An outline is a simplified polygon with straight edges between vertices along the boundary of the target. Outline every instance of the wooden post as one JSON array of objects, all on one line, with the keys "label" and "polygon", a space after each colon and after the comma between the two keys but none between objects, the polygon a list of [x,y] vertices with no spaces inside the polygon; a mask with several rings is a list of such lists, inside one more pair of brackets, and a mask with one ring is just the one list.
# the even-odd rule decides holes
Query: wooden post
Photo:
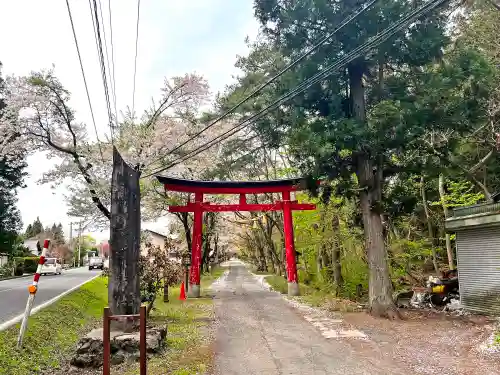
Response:
[{"label": "wooden post", "polygon": [[103,375],[110,375],[110,311],[109,307],[105,307],[103,317]]},{"label": "wooden post", "polygon": [[103,322],[103,375],[110,375],[110,357],[111,353],[110,334],[111,321],[133,321],[139,319],[139,345],[140,355],[139,359],[140,371],[140,375],[147,375],[147,343],[146,328],[147,310],[145,305],[141,305],[140,310],[140,314],[128,315],[111,315],[109,307],[104,307]]},{"label": "wooden post", "polygon": [[140,375],[146,375],[147,371],[147,357],[146,349],[147,351],[146,328],[146,306],[142,305],[140,308]]},{"label": "wooden post", "polygon": [[[139,181],[140,173],[126,164],[115,147],[113,149],[113,167],[111,197],[110,259],[110,274],[108,286],[108,299],[112,315],[131,315],[138,314],[141,302],[140,294],[139,273],[138,267],[140,251],[140,196]],[[130,324],[124,323],[123,330],[127,330],[131,328]]]}]

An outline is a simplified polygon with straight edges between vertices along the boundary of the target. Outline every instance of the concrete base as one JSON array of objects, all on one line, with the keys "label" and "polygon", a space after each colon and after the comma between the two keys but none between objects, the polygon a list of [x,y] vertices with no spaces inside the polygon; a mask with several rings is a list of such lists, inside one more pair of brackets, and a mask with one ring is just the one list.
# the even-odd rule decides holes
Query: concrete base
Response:
[{"label": "concrete base", "polygon": [[299,287],[298,283],[294,282],[288,282],[288,295],[291,296],[299,296],[300,294]]},{"label": "concrete base", "polygon": [[188,292],[188,297],[193,298],[199,298],[200,296],[200,285],[196,285],[190,284]]}]

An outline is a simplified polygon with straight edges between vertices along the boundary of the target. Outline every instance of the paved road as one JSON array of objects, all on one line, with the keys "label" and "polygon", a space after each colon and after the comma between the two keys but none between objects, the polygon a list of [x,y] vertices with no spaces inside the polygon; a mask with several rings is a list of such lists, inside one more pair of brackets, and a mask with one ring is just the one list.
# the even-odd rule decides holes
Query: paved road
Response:
[{"label": "paved road", "polygon": [[[63,271],[62,275],[46,276],[41,276],[39,284],[39,289],[36,296],[34,307],[35,307],[80,284],[95,276],[102,271],[96,270],[90,271],[86,268],[80,268]],[[32,283],[33,276],[0,281],[0,325],[24,312],[28,295],[27,287]]]},{"label": "paved road", "polygon": [[301,375],[354,374],[389,375],[402,373],[393,364],[381,358],[367,358],[351,347],[348,339],[329,339],[324,337],[319,329],[306,320],[293,306],[276,293],[265,290],[240,262],[230,261],[229,266],[229,273],[214,285],[216,314],[218,321],[216,348],[216,375]]}]

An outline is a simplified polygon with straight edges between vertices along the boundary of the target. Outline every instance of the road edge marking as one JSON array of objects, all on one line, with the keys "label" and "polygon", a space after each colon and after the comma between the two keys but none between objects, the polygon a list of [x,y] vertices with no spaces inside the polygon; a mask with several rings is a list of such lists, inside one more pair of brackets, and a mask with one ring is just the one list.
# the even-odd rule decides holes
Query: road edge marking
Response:
[{"label": "road edge marking", "polygon": [[[35,307],[32,311],[30,316],[32,316],[41,310],[51,305],[56,302],[63,297],[72,292],[78,289],[87,283],[101,276],[101,274],[99,274],[69,289],[47,301],[40,305]],[[1,324],[0,325],[0,332],[5,330],[18,323],[22,320],[24,314],[21,314]]]}]

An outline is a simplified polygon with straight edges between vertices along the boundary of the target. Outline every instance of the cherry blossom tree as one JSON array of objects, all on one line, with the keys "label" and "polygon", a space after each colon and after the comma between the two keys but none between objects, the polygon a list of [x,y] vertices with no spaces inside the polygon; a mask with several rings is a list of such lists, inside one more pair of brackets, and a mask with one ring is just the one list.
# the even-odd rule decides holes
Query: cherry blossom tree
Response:
[{"label": "cherry blossom tree", "polygon": [[[22,142],[28,144],[32,151],[45,151],[49,156],[58,160],[54,168],[47,172],[39,182],[58,185],[66,181],[71,181],[67,198],[69,206],[69,215],[94,221],[98,226],[108,225],[110,215],[110,190],[112,150],[114,144],[127,162],[145,174],[160,167],[180,154],[176,153],[166,156],[167,152],[200,128],[197,118],[200,108],[209,101],[209,88],[207,82],[200,76],[193,74],[165,79],[159,102],[153,101],[151,106],[139,119],[130,113],[125,113],[123,121],[113,125],[114,140],[107,138],[99,144],[91,139],[89,127],[77,120],[75,111],[69,104],[71,96],[52,70],[33,73],[26,77],[10,77],[6,78],[7,103],[14,120],[6,124],[0,122],[0,132],[6,131],[21,135]],[[144,185],[150,184],[146,179]]]}]

